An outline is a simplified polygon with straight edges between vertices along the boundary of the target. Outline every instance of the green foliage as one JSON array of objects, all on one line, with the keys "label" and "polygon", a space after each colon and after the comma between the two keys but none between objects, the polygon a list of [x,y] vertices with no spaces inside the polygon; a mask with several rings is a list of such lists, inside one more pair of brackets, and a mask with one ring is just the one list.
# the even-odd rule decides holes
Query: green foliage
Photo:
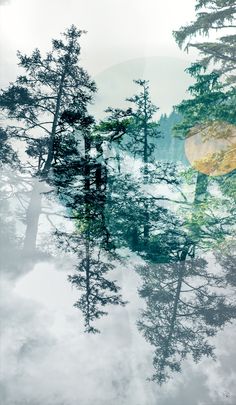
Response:
[{"label": "green foliage", "polygon": [[4,129],[0,127],[0,167],[1,169],[2,165],[6,165],[6,164],[14,168],[19,167],[19,160],[17,154],[13,149],[11,144],[10,141],[11,140],[7,133]]},{"label": "green foliage", "polygon": [[153,115],[157,112],[158,108],[152,103],[150,98],[148,81],[144,80],[135,80],[134,82],[141,87],[140,93],[136,94],[132,97],[126,100],[131,103],[133,107],[126,110],[109,108],[105,111],[109,114],[106,120],[101,122],[97,129],[107,136],[110,141],[118,141],[120,148],[131,153],[135,157],[141,157],[144,163],[148,163],[153,157],[154,144],[151,140],[156,140],[159,136],[159,126],[157,122],[153,121]]},{"label": "green foliage", "polygon": [[[151,379],[161,385],[170,378],[172,373],[181,371],[181,364],[188,354],[197,362],[204,356],[214,357],[214,347],[210,340],[224,325],[236,318],[236,306],[227,299],[227,288],[236,284],[232,273],[235,266],[234,255],[227,248],[224,254],[218,253],[227,244],[230,249],[231,245],[228,239],[232,233],[235,223],[232,212],[228,211],[227,199],[230,205],[230,199],[208,197],[200,204],[193,203],[192,209],[188,206],[173,213],[167,210],[160,216],[153,234],[150,238],[149,251],[146,257],[147,261],[145,266],[138,267],[137,270],[143,282],[139,290],[140,297],[145,300],[146,306],[139,316],[138,327],[146,339],[154,348],[153,364],[155,371]],[[223,264],[221,271],[210,270],[206,255],[203,259],[203,251],[207,252],[216,250],[216,256]]]},{"label": "green foliage", "polygon": [[173,34],[179,46],[182,47],[185,43],[187,51],[191,47],[197,48],[202,56],[201,64],[207,66],[212,62],[216,64],[216,69],[220,75],[226,74],[228,77],[228,82],[235,82],[235,65],[236,61],[235,52],[235,34],[231,34],[226,31],[227,35],[223,35],[214,42],[212,41],[197,42],[199,41],[191,42],[192,38],[198,35],[205,37],[211,33],[219,30],[232,29],[236,27],[235,22],[236,6],[234,0],[197,0],[195,8],[196,10],[196,17],[195,21],[185,26],[181,27],[178,31],[174,31]]},{"label": "green foliage", "polygon": [[216,120],[224,121],[235,124],[236,120],[236,110],[235,108],[236,92],[235,88],[231,88],[227,91],[224,91],[224,87],[220,81],[218,73],[214,72],[207,74],[206,69],[201,65],[196,63],[191,65],[186,71],[195,79],[195,83],[188,88],[191,98],[182,101],[179,105],[175,107],[176,111],[182,116],[182,121],[174,127],[174,130],[177,135],[183,138],[187,136],[191,128],[202,123],[209,123]]},{"label": "green foliage", "polygon": [[[100,255],[94,258],[94,252],[88,251],[87,247],[86,253],[76,268],[76,274],[69,276],[70,283],[83,293],[81,294],[79,300],[73,305],[77,308],[80,309],[84,317],[85,332],[92,333],[97,333],[100,331],[93,326],[93,322],[98,319],[107,314],[107,312],[103,309],[108,305],[120,305],[124,306],[126,304],[119,293],[120,287],[118,287],[115,281],[113,281],[106,277],[107,273],[113,269],[113,265],[105,262],[101,260]],[[88,240],[86,244],[88,247]]]},{"label": "green foliage", "polygon": [[214,357],[213,345],[209,343],[209,338],[215,335],[219,329],[227,323],[236,318],[236,307],[228,302],[226,297],[219,290],[226,285],[226,279],[221,275],[215,275],[206,270],[207,261],[199,259],[190,259],[174,264],[151,265],[138,268],[139,273],[143,280],[143,284],[139,291],[140,296],[145,299],[146,307],[142,312],[138,321],[138,327],[146,339],[155,349],[153,363],[155,373],[151,379],[162,385],[170,377],[172,373],[181,371],[181,364],[188,354],[192,355],[193,359],[197,362],[204,356]]},{"label": "green foliage", "polygon": [[[19,65],[24,71],[24,75],[19,76],[15,83],[11,84],[8,89],[2,91],[0,98],[0,108],[6,113],[8,118],[13,120],[12,125],[6,130],[9,134],[14,132],[14,136],[29,143],[26,150],[35,162],[32,166],[34,173],[42,174],[48,172],[54,162],[55,142],[63,131],[71,131],[75,125],[80,129],[91,125],[91,120],[87,113],[87,104],[92,101],[93,94],[96,90],[95,84],[84,69],[78,65],[80,52],[80,47],[78,40],[84,32],[72,26],[62,35],[63,39],[52,40],[52,50],[43,57],[37,48],[29,57],[18,52]],[[15,124],[16,119],[20,122],[19,128]]]},{"label": "green foliage", "polygon": [[177,162],[181,162],[185,165],[189,165],[185,156],[184,145],[184,141],[180,138],[174,136],[174,127],[181,122],[181,115],[174,111],[168,116],[166,114],[162,115],[158,123],[159,123],[160,138],[154,142],[155,146],[153,153],[156,161]]}]

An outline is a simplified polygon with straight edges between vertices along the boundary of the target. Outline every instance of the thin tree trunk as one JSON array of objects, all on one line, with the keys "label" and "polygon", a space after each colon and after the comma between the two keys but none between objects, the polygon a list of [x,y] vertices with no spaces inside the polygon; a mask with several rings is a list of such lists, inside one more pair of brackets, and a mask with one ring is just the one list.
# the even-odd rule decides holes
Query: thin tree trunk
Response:
[{"label": "thin tree trunk", "polygon": [[23,253],[26,255],[30,255],[34,253],[36,249],[36,245],[38,229],[39,218],[41,213],[42,197],[42,183],[36,179],[35,179],[31,193],[29,205],[26,214],[26,228],[23,249]]},{"label": "thin tree trunk", "polygon": [[116,152],[117,167],[119,175],[121,172],[121,160],[119,151],[119,147],[117,147]]},{"label": "thin tree trunk", "polygon": [[144,124],[143,122],[144,128],[144,154],[143,156],[145,167],[148,162],[148,129],[147,124],[148,120],[147,113],[147,96],[144,88]]},{"label": "thin tree trunk", "polygon": [[89,329],[90,327],[90,244],[89,235],[88,235],[85,240],[85,263],[86,283],[86,321],[87,319],[86,325]]},{"label": "thin tree trunk", "polygon": [[53,161],[54,151],[54,144],[56,132],[57,127],[60,115],[61,100],[62,98],[63,89],[65,78],[66,77],[67,65],[66,65],[63,73],[61,77],[56,103],[56,105],[53,122],[49,141],[48,154],[42,173],[43,175],[47,175],[51,167],[52,161]]},{"label": "thin tree trunk", "polygon": [[[148,120],[147,113],[147,96],[144,88],[144,157],[143,155],[144,163],[144,184],[148,183],[148,172],[147,168],[148,160],[148,129],[147,124]],[[144,224],[144,231],[143,236],[144,234],[144,247],[146,248],[148,245],[150,233],[149,216],[149,208],[147,203],[145,203]]]},{"label": "thin tree trunk", "polygon": [[164,368],[167,357],[168,359],[171,341],[173,336],[178,309],[178,307],[181,291],[183,280],[184,269],[186,264],[187,251],[188,250],[184,249],[181,255],[181,259],[180,263],[178,263],[179,268],[178,275],[178,280],[177,285],[174,302],[172,315],[171,318],[170,324],[169,331],[166,342],[165,343],[165,349],[163,354],[162,363],[162,368]]},{"label": "thin tree trunk", "polygon": [[134,251],[138,251],[139,249],[139,238],[137,226],[135,226],[131,231],[131,244],[132,248]]},{"label": "thin tree trunk", "polygon": [[[24,242],[23,249],[24,254],[29,255],[36,250],[36,244],[38,228],[39,218],[41,213],[42,197],[41,190],[42,192],[42,183],[36,179],[33,186],[31,196],[30,202],[27,210],[26,217],[26,229]],[[47,175],[50,169],[53,160],[54,150],[54,144],[56,132],[57,127],[60,115],[60,111],[61,103],[63,88],[67,70],[67,63],[61,78],[57,98],[54,116],[49,142],[48,153],[46,161],[41,173],[43,176]]]},{"label": "thin tree trunk", "polygon": [[[38,228],[39,219],[41,212],[42,197],[41,193],[42,189],[42,183],[36,179],[33,186],[31,196],[30,202],[27,210],[26,217],[26,229],[24,242],[23,249],[24,254],[29,255],[36,250],[36,244]],[[60,115],[60,111],[62,95],[64,83],[66,75],[67,67],[67,63],[64,70],[62,74],[58,91],[55,110],[53,122],[49,142],[48,153],[46,161],[41,173],[43,176],[47,175],[50,169],[53,160],[54,150],[54,144],[57,126]]]},{"label": "thin tree trunk", "polygon": [[208,184],[208,175],[198,172],[197,177],[195,193],[194,204],[198,204],[204,201],[206,197],[207,190]]}]

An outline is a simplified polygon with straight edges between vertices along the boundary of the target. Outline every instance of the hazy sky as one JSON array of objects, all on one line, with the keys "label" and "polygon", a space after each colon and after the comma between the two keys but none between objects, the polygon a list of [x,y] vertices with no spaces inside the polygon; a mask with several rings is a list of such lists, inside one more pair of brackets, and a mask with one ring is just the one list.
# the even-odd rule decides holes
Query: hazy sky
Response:
[{"label": "hazy sky", "polygon": [[72,23],[88,32],[82,40],[82,52],[83,62],[91,74],[96,74],[112,65],[137,57],[156,56],[175,56],[184,58],[188,57],[185,53],[179,50],[172,36],[172,31],[194,18],[194,0],[106,0],[69,0],[65,1],[57,0],[11,0],[7,1],[1,0],[0,17],[0,35],[1,59],[4,64],[1,73],[1,85],[15,78],[16,50],[19,49],[27,53],[36,47],[45,50],[49,48],[51,37],[57,37]]}]

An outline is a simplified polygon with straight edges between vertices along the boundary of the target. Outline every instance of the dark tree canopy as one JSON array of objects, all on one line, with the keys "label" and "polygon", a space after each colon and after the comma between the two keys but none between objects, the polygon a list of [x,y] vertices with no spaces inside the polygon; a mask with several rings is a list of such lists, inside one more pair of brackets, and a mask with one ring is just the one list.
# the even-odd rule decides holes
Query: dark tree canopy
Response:
[{"label": "dark tree canopy", "polygon": [[[24,70],[24,74],[19,76],[15,83],[10,84],[9,88],[2,91],[0,98],[0,108],[6,113],[8,118],[13,120],[13,124],[7,128],[8,134],[24,140],[28,143],[27,154],[36,160],[35,171],[46,176],[54,161],[55,141],[59,139],[61,131],[78,121],[82,126],[89,124],[85,120],[87,113],[87,104],[92,101],[93,94],[96,90],[96,86],[87,73],[79,64],[80,46],[78,40],[84,32],[72,26],[62,35],[62,39],[52,40],[52,50],[43,57],[38,49],[34,50],[31,56],[24,55],[18,52],[19,66]],[[19,127],[14,124],[15,120],[19,121]],[[73,114],[73,120],[69,119]],[[62,128],[62,117],[64,125]]]}]

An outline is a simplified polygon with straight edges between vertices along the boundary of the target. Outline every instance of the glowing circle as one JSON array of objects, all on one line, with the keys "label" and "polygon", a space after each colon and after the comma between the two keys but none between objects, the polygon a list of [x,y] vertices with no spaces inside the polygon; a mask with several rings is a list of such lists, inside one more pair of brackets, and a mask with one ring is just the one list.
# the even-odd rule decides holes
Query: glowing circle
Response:
[{"label": "glowing circle", "polygon": [[186,156],[193,168],[201,172],[210,176],[219,176],[232,172],[236,167],[236,126],[222,121],[215,121],[213,122],[195,126],[190,130],[189,135],[185,141],[185,152]]}]

